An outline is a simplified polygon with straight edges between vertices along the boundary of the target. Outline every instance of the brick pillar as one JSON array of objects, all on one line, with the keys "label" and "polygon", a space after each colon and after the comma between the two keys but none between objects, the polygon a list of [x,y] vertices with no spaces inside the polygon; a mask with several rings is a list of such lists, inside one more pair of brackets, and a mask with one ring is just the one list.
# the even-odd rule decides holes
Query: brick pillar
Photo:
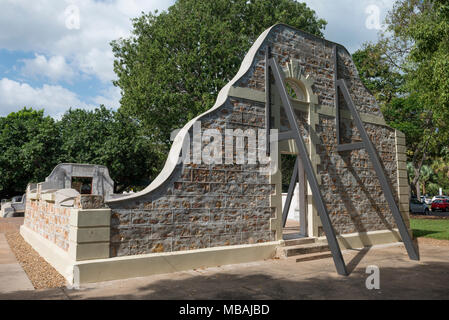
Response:
[{"label": "brick pillar", "polygon": [[[319,115],[317,111],[318,101],[316,97],[310,102],[308,124],[309,122],[310,134],[310,138],[308,147],[309,154],[313,169],[317,179],[319,185],[321,182],[321,177],[317,173],[317,167],[320,163],[321,160],[319,155],[317,153],[317,146],[320,142],[319,138],[316,133],[316,127],[319,123]],[[313,197],[312,191],[309,184],[307,182],[307,198],[308,208],[307,212],[308,218],[308,237],[319,237],[319,228],[322,227],[321,219],[319,217]]]},{"label": "brick pillar", "polygon": [[395,129],[396,145],[397,176],[398,193],[399,207],[400,211],[408,228],[410,229],[409,202],[410,190],[407,174],[407,169],[406,144],[405,135],[401,132]]},{"label": "brick pillar", "polygon": [[109,258],[110,248],[110,233],[111,209],[72,209],[70,216],[69,239],[69,255],[73,260],[78,261],[97,259]]}]

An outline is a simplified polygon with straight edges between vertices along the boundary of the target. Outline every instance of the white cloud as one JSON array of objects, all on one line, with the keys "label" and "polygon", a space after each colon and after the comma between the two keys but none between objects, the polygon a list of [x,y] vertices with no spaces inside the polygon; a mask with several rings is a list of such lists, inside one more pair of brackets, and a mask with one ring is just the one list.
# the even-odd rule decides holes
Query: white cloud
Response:
[{"label": "white cloud", "polygon": [[70,65],[67,64],[66,59],[62,56],[54,56],[48,59],[43,55],[35,54],[35,59],[24,59],[23,61],[24,65],[22,69],[22,74],[35,77],[43,76],[55,82],[59,80],[70,82],[76,74]]},{"label": "white cloud", "polygon": [[4,116],[23,107],[31,107],[35,109],[45,109],[46,113],[55,117],[60,117],[69,107],[78,108],[82,108],[93,109],[95,106],[87,104],[81,101],[75,93],[58,85],[44,85],[40,88],[32,88],[29,84],[16,82],[7,78],[0,79],[0,116]]},{"label": "white cloud", "polygon": [[[29,51],[36,52],[47,57],[62,57],[80,71],[96,77],[105,83],[114,79],[113,66],[113,57],[110,42],[121,37],[129,36],[132,28],[131,18],[139,16],[142,11],[147,12],[157,9],[167,9],[175,0],[111,0],[104,1],[86,0],[73,0],[69,1],[53,0],[1,0],[0,9],[0,48],[11,50]],[[79,28],[71,28],[73,20],[67,14],[66,10],[71,4],[79,8]]]},{"label": "white cloud", "polygon": [[362,44],[368,41],[375,41],[378,37],[379,30],[367,28],[367,21],[370,23],[378,18],[372,16],[373,11],[366,9],[375,7],[379,9],[379,23],[382,24],[387,13],[393,6],[395,0],[341,0],[337,1],[323,0],[304,0],[309,7],[316,11],[318,17],[326,19],[328,24],[324,33],[326,39],[344,45],[351,54],[362,46]]},{"label": "white cloud", "polygon": [[108,89],[101,91],[102,95],[97,96],[92,99],[95,104],[99,105],[103,104],[104,105],[108,108],[118,109],[120,105],[121,93],[120,88],[112,86],[111,85]]}]

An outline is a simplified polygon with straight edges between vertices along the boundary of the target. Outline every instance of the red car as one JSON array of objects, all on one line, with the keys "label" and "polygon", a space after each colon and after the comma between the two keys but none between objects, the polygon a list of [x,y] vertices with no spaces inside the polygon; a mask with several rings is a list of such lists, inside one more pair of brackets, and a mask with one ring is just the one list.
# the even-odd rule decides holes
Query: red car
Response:
[{"label": "red car", "polygon": [[445,211],[443,212],[449,211],[449,199],[438,199],[434,201],[433,201],[431,205],[431,210],[434,211],[439,211],[437,210]]}]

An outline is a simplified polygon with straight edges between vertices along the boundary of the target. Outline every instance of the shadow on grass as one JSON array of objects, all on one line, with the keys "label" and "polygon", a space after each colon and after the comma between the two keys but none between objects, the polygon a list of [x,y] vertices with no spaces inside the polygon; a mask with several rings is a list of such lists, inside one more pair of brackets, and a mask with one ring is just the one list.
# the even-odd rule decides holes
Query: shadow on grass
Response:
[{"label": "shadow on grass", "polygon": [[413,229],[413,234],[414,238],[424,237],[430,235],[441,233],[441,231],[422,230],[420,230],[422,229]]}]

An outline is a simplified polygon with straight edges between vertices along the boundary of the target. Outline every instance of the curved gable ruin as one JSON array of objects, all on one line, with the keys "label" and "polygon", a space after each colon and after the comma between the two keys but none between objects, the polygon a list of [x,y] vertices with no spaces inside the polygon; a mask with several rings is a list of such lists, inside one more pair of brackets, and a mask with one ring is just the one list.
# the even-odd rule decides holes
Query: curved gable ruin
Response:
[{"label": "curved gable ruin", "polygon": [[[255,132],[258,140],[267,138],[267,127],[278,130],[278,136],[270,151],[271,160],[278,164],[281,153],[301,154],[293,128],[298,127],[308,159],[299,157],[298,180],[302,179],[301,222],[303,236],[325,243],[334,238],[342,248],[361,247],[381,243],[401,241],[397,221],[408,228],[408,186],[405,168],[405,136],[387,125],[374,98],[361,82],[351,56],[344,47],[279,23],[265,31],[256,41],[247,54],[237,75],[220,92],[215,105],[208,111],[189,122],[177,135],[162,172],[144,191],[135,194],[110,196],[101,208],[74,208],[71,214],[76,216],[70,226],[74,233],[89,229],[100,238],[83,241],[76,238],[71,243],[78,253],[68,258],[76,268],[80,282],[99,281],[196,267],[248,261],[272,257],[283,244],[283,210],[281,192],[281,172],[266,170],[270,165],[261,162],[236,164],[237,152],[226,152],[226,131]],[[207,131],[223,134],[221,163],[206,163],[195,158],[195,133]],[[401,219],[394,215],[392,204],[386,197],[386,192],[356,121],[352,108],[356,111],[373,146]],[[111,218],[100,224],[79,225],[82,214],[93,217],[95,210]],[[290,109],[286,105],[276,74],[288,85]],[[27,230],[22,230],[28,240],[33,243],[38,239]],[[257,149],[247,151],[260,155],[268,152],[257,144]],[[94,258],[109,258],[103,260],[108,272],[99,272],[102,264]],[[316,180],[320,195],[313,193],[312,175]],[[180,161],[187,151],[191,156],[191,162]],[[288,109],[293,112],[296,125],[289,121]],[[330,234],[326,227],[325,215],[332,226]],[[270,60],[273,64],[268,77],[266,65]],[[316,200],[320,198],[325,206],[322,210]],[[160,259],[171,259],[168,267]],[[98,230],[109,229],[107,237]],[[338,84],[343,90],[336,94]],[[306,172],[309,165],[314,174]],[[237,138],[231,143],[236,146]]]}]

